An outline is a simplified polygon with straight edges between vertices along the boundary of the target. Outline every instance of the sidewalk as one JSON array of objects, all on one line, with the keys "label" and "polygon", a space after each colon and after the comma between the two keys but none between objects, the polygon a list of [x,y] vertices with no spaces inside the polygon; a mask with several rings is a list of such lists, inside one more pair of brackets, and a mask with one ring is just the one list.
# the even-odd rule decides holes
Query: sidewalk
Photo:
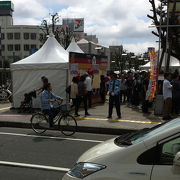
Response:
[{"label": "sidewalk", "polygon": [[[121,108],[122,118],[118,120],[116,118],[116,112],[114,107],[113,115],[113,119],[108,119],[106,118],[108,114],[108,103],[104,103],[106,104],[97,104],[95,105],[90,109],[88,111],[91,115],[86,117],[84,115],[84,110],[82,109],[78,112],[81,116],[77,118],[78,127],[78,131],[81,132],[101,133],[108,134],[121,134],[126,132],[133,131],[145,128],[150,128],[163,122],[161,117],[157,116],[155,116],[152,112],[148,114],[143,114],[140,108],[135,108],[129,107],[125,104],[120,106],[122,107]],[[11,103],[6,103],[4,104],[0,104],[0,126],[10,127],[31,128],[30,121],[31,115],[29,114],[18,114],[16,110],[10,110]]]}]

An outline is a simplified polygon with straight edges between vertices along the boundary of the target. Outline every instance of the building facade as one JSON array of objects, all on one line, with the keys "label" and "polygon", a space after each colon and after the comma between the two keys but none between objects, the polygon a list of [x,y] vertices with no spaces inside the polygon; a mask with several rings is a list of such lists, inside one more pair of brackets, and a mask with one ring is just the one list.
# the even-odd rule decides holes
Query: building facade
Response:
[{"label": "building facade", "polygon": [[3,67],[3,62],[7,61],[10,63],[17,61],[26,57],[30,55],[40,48],[42,44],[40,40],[41,36],[43,36],[43,31],[42,31],[40,26],[17,25],[13,25],[13,16],[14,6],[12,2],[10,1],[1,1],[0,4],[0,16],[1,36],[1,41],[2,65]]}]

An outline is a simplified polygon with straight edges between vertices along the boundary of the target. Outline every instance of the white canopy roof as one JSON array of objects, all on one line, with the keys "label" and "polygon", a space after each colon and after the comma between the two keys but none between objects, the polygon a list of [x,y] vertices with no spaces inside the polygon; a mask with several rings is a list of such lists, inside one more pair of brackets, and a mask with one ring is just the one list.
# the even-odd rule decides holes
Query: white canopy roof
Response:
[{"label": "white canopy roof", "polygon": [[80,53],[84,53],[77,44],[76,42],[71,42],[67,49],[66,50],[66,51],[71,52]]},{"label": "white canopy roof", "polygon": [[[55,36],[51,35],[50,36],[42,47],[35,53],[30,56],[12,64],[11,63],[11,68],[12,70],[19,65],[32,65],[32,64],[36,65],[40,64],[39,65],[45,64],[68,63],[69,59],[69,54],[57,41],[54,37]],[[22,69],[22,66],[21,67]]]},{"label": "white canopy roof", "polygon": [[[176,68],[180,67],[180,61],[176,58],[172,56],[170,58],[170,65],[168,66]],[[148,62],[148,63],[140,67],[143,69],[151,68],[150,67],[150,62]],[[162,67],[165,67],[165,58],[166,58],[164,54],[163,62],[162,63]]]},{"label": "white canopy roof", "polygon": [[90,42],[88,41],[87,40],[83,38],[83,39],[80,40],[76,43],[79,44],[88,44]]}]

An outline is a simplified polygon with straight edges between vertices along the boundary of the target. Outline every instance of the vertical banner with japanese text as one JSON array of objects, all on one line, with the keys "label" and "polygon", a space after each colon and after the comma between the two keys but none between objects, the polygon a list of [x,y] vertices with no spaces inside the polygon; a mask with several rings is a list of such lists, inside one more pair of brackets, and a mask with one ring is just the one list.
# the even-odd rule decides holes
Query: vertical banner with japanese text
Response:
[{"label": "vertical banner with japanese text", "polygon": [[158,62],[158,52],[151,51],[150,53],[149,51],[150,67],[150,77],[148,89],[146,93],[146,100],[151,100],[155,97],[156,89],[157,78],[158,68],[157,66]]}]

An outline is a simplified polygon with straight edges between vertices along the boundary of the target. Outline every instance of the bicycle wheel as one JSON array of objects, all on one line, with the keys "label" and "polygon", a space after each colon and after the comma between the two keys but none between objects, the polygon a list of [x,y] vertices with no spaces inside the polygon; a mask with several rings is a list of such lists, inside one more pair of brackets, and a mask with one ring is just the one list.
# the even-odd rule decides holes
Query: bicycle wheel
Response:
[{"label": "bicycle wheel", "polygon": [[45,115],[41,113],[37,113],[33,115],[32,114],[31,121],[31,126],[34,131],[39,134],[41,134],[45,132],[49,127],[48,121]]},{"label": "bicycle wheel", "polygon": [[58,127],[59,129],[62,133],[63,134],[67,136],[71,136],[72,135],[76,132],[77,128],[77,123],[74,117],[70,115],[65,115],[61,116],[61,117],[58,123]]}]

